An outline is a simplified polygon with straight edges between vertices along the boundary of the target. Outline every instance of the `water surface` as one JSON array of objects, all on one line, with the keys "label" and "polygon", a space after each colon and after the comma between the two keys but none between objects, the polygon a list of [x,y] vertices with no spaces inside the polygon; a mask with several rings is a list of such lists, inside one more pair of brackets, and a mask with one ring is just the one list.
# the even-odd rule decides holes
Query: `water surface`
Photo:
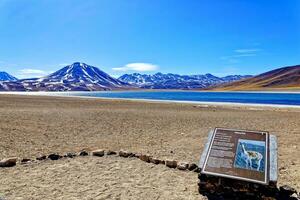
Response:
[{"label": "water surface", "polygon": [[286,105],[300,105],[300,93],[282,93],[260,92],[213,92],[179,91],[101,91],[99,92],[64,92],[59,94],[66,96],[78,96],[89,97],[112,98],[133,99],[156,100],[183,101],[204,102],[232,103],[258,104],[263,104]]}]

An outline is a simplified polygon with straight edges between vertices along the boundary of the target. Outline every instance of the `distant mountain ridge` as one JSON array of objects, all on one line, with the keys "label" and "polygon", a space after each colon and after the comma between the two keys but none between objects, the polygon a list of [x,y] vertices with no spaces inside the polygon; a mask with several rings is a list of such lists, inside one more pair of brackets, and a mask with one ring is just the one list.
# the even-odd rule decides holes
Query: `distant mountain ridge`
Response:
[{"label": "distant mountain ridge", "polygon": [[6,72],[1,72],[0,70],[0,81],[14,81],[19,80],[17,78],[11,75]]},{"label": "distant mountain ridge", "polygon": [[248,79],[237,81],[232,83],[219,85],[210,89],[217,90],[261,90],[292,89],[300,89],[300,65],[296,65],[294,66],[289,66],[280,68],[263,73]]},{"label": "distant mountain ridge", "polygon": [[169,73],[168,74],[158,73],[151,75],[136,73],[131,74],[125,74],[119,77],[118,80],[134,85],[141,88],[148,89],[192,89],[205,88],[214,85],[219,84],[226,83],[251,77],[250,75],[244,75],[246,76],[238,75],[233,75],[222,77],[218,77],[211,74],[199,75],[181,75]]},{"label": "distant mountain ridge", "polygon": [[123,82],[110,76],[106,73],[95,67],[86,64],[84,63],[76,62],[42,78],[24,79],[12,82],[0,82],[0,90],[17,91],[97,91],[104,90],[123,89],[131,87],[128,83]]}]

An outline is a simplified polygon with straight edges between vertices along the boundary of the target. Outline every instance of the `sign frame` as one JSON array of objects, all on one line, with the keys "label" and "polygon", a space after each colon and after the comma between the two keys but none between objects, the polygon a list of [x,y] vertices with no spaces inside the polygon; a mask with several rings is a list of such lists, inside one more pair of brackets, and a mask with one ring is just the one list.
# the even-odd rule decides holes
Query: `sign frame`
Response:
[{"label": "sign frame", "polygon": [[[269,132],[265,131],[255,131],[251,130],[235,129],[216,127],[213,132],[212,138],[211,138],[207,153],[205,157],[204,163],[202,168],[201,173],[209,175],[217,176],[239,180],[245,181],[267,185],[269,184],[269,161],[270,157],[269,146]],[[259,180],[250,178],[243,177],[235,175],[230,175],[222,173],[215,172],[211,172],[206,170],[207,163],[213,144],[216,134],[218,130],[223,130],[235,132],[239,132],[258,133],[265,134],[266,139],[265,140],[265,156],[264,181]]]}]

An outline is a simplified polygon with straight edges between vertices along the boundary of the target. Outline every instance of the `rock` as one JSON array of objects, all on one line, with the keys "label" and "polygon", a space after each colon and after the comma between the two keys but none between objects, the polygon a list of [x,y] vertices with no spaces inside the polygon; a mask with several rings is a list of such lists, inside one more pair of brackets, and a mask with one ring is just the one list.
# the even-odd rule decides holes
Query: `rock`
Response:
[{"label": "rock", "polygon": [[20,164],[24,164],[32,162],[32,160],[27,158],[23,158],[20,162],[22,163]]},{"label": "rock", "polygon": [[64,157],[71,158],[72,158],[76,157],[76,153],[69,152],[65,154]]},{"label": "rock", "polygon": [[39,161],[44,160],[47,158],[45,155],[38,155],[40,156],[36,157],[36,160],[41,160]]},{"label": "rock", "polygon": [[85,150],[81,150],[78,155],[81,156],[88,156],[90,154]]},{"label": "rock", "polygon": [[299,195],[295,193],[292,195],[291,194],[291,198],[297,200],[299,200],[300,198],[300,193]]},{"label": "rock", "polygon": [[163,160],[159,160],[159,164],[161,164],[165,165],[165,161]]},{"label": "rock", "polygon": [[193,171],[199,167],[194,163],[190,163],[188,166],[188,170]]},{"label": "rock", "polygon": [[139,158],[141,158],[139,157],[143,154],[139,153],[136,153],[135,152],[134,157]]},{"label": "rock", "polygon": [[206,182],[208,180],[208,176],[204,174],[200,174],[202,173],[198,174],[198,177],[201,182]]},{"label": "rock", "polygon": [[109,155],[115,155],[118,154],[114,151],[108,150],[106,154]]},{"label": "rock", "polygon": [[285,196],[290,196],[294,194],[295,193],[297,193],[296,189],[292,188],[293,187],[286,185],[284,185],[279,188],[280,189],[280,193]]},{"label": "rock", "polygon": [[172,168],[176,168],[177,166],[177,161],[171,160],[166,160],[165,163],[167,167]]},{"label": "rock", "polygon": [[201,170],[198,166],[197,168],[193,170],[193,172],[200,173],[201,171]]},{"label": "rock", "polygon": [[136,157],[136,155],[134,154],[137,154],[132,152],[129,157]]},{"label": "rock", "polygon": [[268,197],[264,196],[263,195],[262,200],[276,200],[276,198],[274,197]]},{"label": "rock", "polygon": [[141,160],[145,162],[148,162],[149,164],[150,160],[150,156],[149,155],[141,154],[139,158]]},{"label": "rock", "polygon": [[177,166],[178,169],[181,170],[187,170],[188,168],[188,163],[186,162],[180,162]]},{"label": "rock", "polygon": [[150,156],[149,161],[154,164],[159,164],[160,162],[161,161],[157,158],[153,158],[151,157]]},{"label": "rock", "polygon": [[199,189],[199,193],[202,194],[204,192],[206,192],[206,182],[200,182],[198,183]]},{"label": "rock", "polygon": [[62,157],[58,154],[55,153],[48,155],[48,158],[51,160],[57,160],[61,158]]},{"label": "rock", "polygon": [[101,157],[104,156],[105,152],[104,150],[100,149],[92,151],[92,155],[95,156]]},{"label": "rock", "polygon": [[119,151],[119,156],[122,157],[127,157],[125,158],[130,157],[133,155],[131,152],[130,152],[122,150]]},{"label": "rock", "polygon": [[16,165],[17,159],[18,158],[7,158],[0,161],[0,167],[12,167]]},{"label": "rock", "polygon": [[204,187],[206,188],[204,189],[210,193],[214,193],[216,190],[216,186],[214,184],[207,182]]}]

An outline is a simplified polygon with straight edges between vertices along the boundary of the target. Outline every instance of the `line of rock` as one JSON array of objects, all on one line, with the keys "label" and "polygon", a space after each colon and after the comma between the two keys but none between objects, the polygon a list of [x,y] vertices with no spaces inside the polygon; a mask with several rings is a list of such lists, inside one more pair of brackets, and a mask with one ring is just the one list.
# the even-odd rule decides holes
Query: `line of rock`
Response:
[{"label": "line of rock", "polygon": [[73,158],[79,156],[90,156],[88,155],[94,156],[101,157],[105,155],[110,156],[110,155],[114,155],[125,158],[137,158],[144,162],[151,163],[156,165],[161,164],[166,166],[170,168],[175,168],[181,170],[186,170],[198,173],[200,172],[200,168],[194,163],[183,162],[179,162],[175,160],[168,159],[164,160],[151,156],[147,154],[135,153],[123,150],[120,150],[119,152],[108,150],[98,149],[92,151],[82,150],[76,153],[72,152],[69,152],[63,155],[61,155],[57,153],[52,153],[48,155],[40,155],[35,158],[35,160],[27,158],[23,158],[19,160],[16,157],[12,158],[7,158],[0,161],[0,167],[12,167],[16,165],[18,163],[22,164],[26,164],[38,161],[49,160],[58,160],[64,158]]}]

